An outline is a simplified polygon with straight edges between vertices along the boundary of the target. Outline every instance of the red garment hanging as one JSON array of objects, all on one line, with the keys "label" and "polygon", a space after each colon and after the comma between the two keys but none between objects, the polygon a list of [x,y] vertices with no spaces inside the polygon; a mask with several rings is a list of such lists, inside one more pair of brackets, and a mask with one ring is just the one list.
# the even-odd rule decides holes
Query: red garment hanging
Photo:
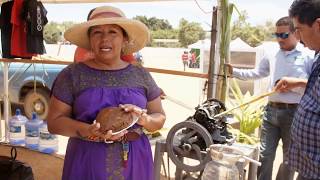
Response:
[{"label": "red garment hanging", "polygon": [[21,13],[23,2],[23,0],[15,0],[13,5],[12,12],[11,20],[12,26],[11,46],[11,55],[12,55],[25,58],[30,58],[36,54],[28,53],[27,50],[26,29],[26,22],[22,19],[20,15]]}]

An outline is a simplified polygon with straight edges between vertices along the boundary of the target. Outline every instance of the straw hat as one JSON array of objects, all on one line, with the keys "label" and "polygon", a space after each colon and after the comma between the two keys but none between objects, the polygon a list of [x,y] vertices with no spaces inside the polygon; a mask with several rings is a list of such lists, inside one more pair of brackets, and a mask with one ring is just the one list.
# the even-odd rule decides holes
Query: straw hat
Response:
[{"label": "straw hat", "polygon": [[87,33],[89,28],[93,26],[109,24],[114,24],[118,25],[124,29],[128,35],[129,39],[128,43],[123,49],[123,54],[129,54],[137,51],[143,48],[149,39],[150,35],[148,29],[144,24],[139,21],[126,18],[124,14],[120,9],[110,6],[102,6],[96,8],[91,14],[88,21],[74,26],[68,29],[64,34],[65,39],[78,46],[87,49],[91,49],[88,35]]}]

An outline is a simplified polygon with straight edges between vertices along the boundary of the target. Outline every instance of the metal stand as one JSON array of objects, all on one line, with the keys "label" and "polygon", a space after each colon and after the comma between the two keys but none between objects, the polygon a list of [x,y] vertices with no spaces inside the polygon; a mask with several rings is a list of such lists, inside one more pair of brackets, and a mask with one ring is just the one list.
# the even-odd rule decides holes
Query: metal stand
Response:
[{"label": "metal stand", "polygon": [[[159,140],[156,142],[154,160],[154,172],[155,180],[160,180],[160,176],[162,157],[163,159],[164,152],[167,152],[166,145],[166,139],[161,139],[163,140]],[[257,169],[257,165],[254,164],[248,161],[243,159],[239,159],[239,160],[236,164],[240,174],[239,175],[239,179],[241,180],[245,180],[246,178],[246,174],[245,169],[249,164],[248,175],[248,180],[254,180],[256,179]],[[246,156],[251,158],[255,160],[259,159],[258,158],[259,151],[257,147],[248,145],[234,143],[236,144],[231,145],[234,146],[240,149]],[[175,179],[178,180],[182,180],[182,173],[183,169],[176,168]]]},{"label": "metal stand", "polygon": [[163,157],[165,151],[166,153],[166,150],[165,139],[160,140],[156,141],[155,151],[154,158],[154,172],[155,178],[153,179],[157,180],[161,180],[160,179],[161,164]]},{"label": "metal stand", "polygon": [[[4,108],[4,117],[3,115],[5,122],[5,138],[5,142],[9,142],[9,138],[8,140],[9,134],[9,115],[9,77],[8,62],[3,62],[4,64],[3,70],[3,74],[4,82],[3,80],[4,86],[4,94],[3,98]],[[2,127],[1,127],[0,128],[2,130]],[[1,133],[2,136],[2,131]],[[1,124],[0,125],[1,126]]]}]

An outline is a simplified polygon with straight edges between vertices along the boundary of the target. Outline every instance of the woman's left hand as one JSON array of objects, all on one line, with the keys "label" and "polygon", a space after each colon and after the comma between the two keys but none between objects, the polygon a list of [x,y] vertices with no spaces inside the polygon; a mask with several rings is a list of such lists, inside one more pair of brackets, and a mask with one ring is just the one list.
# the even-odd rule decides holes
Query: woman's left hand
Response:
[{"label": "woman's left hand", "polygon": [[123,109],[127,112],[131,112],[134,115],[140,118],[139,119],[136,123],[142,126],[147,123],[148,118],[147,111],[146,109],[143,109],[135,105],[131,104],[126,104],[122,105],[122,104],[118,106]]},{"label": "woman's left hand", "polygon": [[[115,135],[112,134],[112,130],[110,130],[105,133],[101,132],[100,129],[100,123],[98,123],[94,122],[93,124],[89,125],[87,129],[85,134],[90,134],[83,138],[85,138],[96,141],[96,140],[108,142],[119,141],[121,141],[123,137],[127,132],[128,131],[124,131]],[[82,138],[81,134],[80,135]]]}]

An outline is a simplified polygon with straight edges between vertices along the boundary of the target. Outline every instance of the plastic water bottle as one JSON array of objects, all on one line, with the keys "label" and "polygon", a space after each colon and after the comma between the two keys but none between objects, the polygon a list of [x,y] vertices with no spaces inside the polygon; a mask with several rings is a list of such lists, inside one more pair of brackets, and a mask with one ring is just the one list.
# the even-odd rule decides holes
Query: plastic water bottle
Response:
[{"label": "plastic water bottle", "polygon": [[39,145],[39,151],[45,153],[50,154],[54,153],[58,151],[58,140],[57,135],[51,134],[50,134],[48,130],[47,123],[48,122],[44,121],[43,122],[40,126],[39,130],[40,134]]},{"label": "plastic water bottle", "polygon": [[229,146],[219,144],[215,144],[210,146],[210,152],[212,159],[212,161],[208,162],[205,167],[202,176],[201,180],[239,180],[240,176],[238,168],[236,167],[236,163],[242,155],[236,154],[238,152],[233,152],[234,148],[230,148]]},{"label": "plastic water bottle", "polygon": [[28,149],[38,150],[39,144],[39,138],[40,134],[39,130],[41,123],[42,125],[42,120],[38,119],[38,117],[36,113],[34,111],[32,114],[32,119],[28,121],[27,122],[25,126],[26,128],[26,147],[30,148]]},{"label": "plastic water bottle", "polygon": [[16,111],[15,116],[11,116],[13,117],[9,120],[9,140],[10,144],[15,145],[25,145],[25,125],[27,121],[27,119],[25,116],[21,115],[21,111],[20,109],[16,109]]},{"label": "plastic water bottle", "polygon": [[212,161],[211,161],[207,163],[202,175],[202,179],[200,180],[239,180],[239,173],[238,169],[234,164],[230,164],[226,162]]}]

